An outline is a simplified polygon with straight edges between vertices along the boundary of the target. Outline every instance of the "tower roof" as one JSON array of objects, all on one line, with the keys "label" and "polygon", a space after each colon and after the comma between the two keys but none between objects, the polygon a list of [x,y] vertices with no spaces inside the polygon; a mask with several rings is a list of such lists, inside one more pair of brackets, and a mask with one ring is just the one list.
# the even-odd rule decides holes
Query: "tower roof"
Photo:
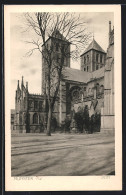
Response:
[{"label": "tower roof", "polygon": [[58,31],[60,30],[55,29],[53,32],[48,38],[45,42],[45,43],[44,42],[42,46],[45,46],[43,45],[47,42],[49,42],[47,41],[51,38],[58,39],[62,41],[66,42],[70,44],[70,42]]},{"label": "tower roof", "polygon": [[17,90],[20,90],[19,81],[18,79]]},{"label": "tower roof", "polygon": [[60,30],[55,29],[57,30],[54,30],[54,31],[51,36],[51,37],[55,38],[65,41],[69,42],[68,41],[59,31]]},{"label": "tower roof", "polygon": [[93,50],[99,51],[103,53],[106,53],[97,42],[93,39],[93,40],[89,45],[82,55],[81,56],[88,52],[88,51]]}]

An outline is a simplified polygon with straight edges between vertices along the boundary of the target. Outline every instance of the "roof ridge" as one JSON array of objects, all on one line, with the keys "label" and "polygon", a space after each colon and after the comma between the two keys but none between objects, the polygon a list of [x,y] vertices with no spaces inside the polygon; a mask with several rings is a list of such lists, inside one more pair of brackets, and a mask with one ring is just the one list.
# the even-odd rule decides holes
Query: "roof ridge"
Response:
[{"label": "roof ridge", "polygon": [[91,78],[95,79],[93,78],[99,78],[103,76],[104,74],[104,68],[100,68],[100,69],[93,72],[86,72],[78,69],[68,68],[70,67],[65,67],[64,71],[63,72],[64,77],[65,75],[64,79],[67,80],[75,81],[84,83],[88,83],[91,79]]},{"label": "roof ridge", "polygon": [[88,52],[89,51],[94,49],[95,50],[99,51],[103,53],[106,53],[102,48],[97,42],[94,38],[89,45],[81,56]]},{"label": "roof ridge", "polygon": [[79,71],[85,74],[86,73],[87,74],[91,74],[91,72],[86,72],[79,69],[69,67],[65,67],[66,70],[66,68],[74,70]]}]

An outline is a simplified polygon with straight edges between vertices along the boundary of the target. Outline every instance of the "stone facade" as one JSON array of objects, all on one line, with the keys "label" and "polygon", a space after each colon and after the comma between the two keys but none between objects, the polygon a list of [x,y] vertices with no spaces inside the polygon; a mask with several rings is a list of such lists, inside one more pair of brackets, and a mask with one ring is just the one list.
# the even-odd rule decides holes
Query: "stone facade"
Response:
[{"label": "stone facade", "polygon": [[114,29],[111,29],[111,21],[109,24],[109,45],[107,51],[107,55],[105,68],[104,85],[104,106],[101,110],[101,130],[103,131],[110,130],[114,130],[115,126],[115,118],[114,101]]},{"label": "stone facade", "polygon": [[[106,53],[97,42],[93,39],[91,43],[82,55],[80,56],[81,60],[81,70],[70,68],[70,60],[69,55],[65,56],[64,63],[63,72],[63,77],[60,83],[59,91],[54,110],[53,115],[57,120],[59,127],[64,122],[66,118],[70,116],[71,112],[74,109],[76,113],[80,107],[88,106],[90,116],[95,113],[101,113],[101,129],[108,128],[114,128],[114,30],[111,30],[111,22],[109,25],[109,46]],[[45,122],[47,115],[45,108],[46,102],[45,103],[46,86],[45,80],[46,74],[46,65],[45,59],[43,56],[42,63],[42,95],[30,94],[28,90],[28,83],[24,87],[23,79],[22,77],[21,89],[18,82],[15,100],[15,120],[14,129],[23,132],[42,132],[44,129]],[[55,37],[52,35],[45,43],[47,48],[53,48],[52,57],[53,62],[61,63],[59,61],[62,55],[62,47],[67,46],[67,53],[71,52],[70,51],[70,44],[57,30],[55,33]],[[43,53],[45,50],[45,45],[43,45]],[[27,127],[27,121],[29,125]]]},{"label": "stone facade", "polygon": [[14,129],[15,131],[24,132],[28,132],[26,133],[33,132],[42,132],[44,129],[44,119],[45,113],[43,108],[44,106],[44,97],[41,95],[34,94],[30,94],[28,90],[28,83],[26,83],[26,86],[24,86],[23,77],[22,78],[21,86],[20,88],[19,81],[18,82],[15,99],[15,116]]}]

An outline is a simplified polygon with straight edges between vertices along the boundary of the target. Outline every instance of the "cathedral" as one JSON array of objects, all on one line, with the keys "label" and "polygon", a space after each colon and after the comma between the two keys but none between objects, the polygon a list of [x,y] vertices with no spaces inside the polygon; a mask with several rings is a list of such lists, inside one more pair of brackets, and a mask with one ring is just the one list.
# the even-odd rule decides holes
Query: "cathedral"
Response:
[{"label": "cathedral", "polygon": [[[61,80],[59,90],[59,94],[56,100],[55,105],[53,112],[53,117],[55,117],[57,122],[58,126],[61,126],[64,122],[66,118],[70,116],[71,110],[74,110],[76,112],[81,108],[88,106],[89,114],[91,116],[96,113],[101,113],[101,132],[109,130],[114,131],[114,67],[114,29],[111,29],[111,22],[109,22],[109,37],[108,35],[109,42],[107,51],[105,52],[100,45],[96,42],[94,38],[82,55],[80,57],[81,62],[80,66],[80,70],[71,68],[70,63],[70,57],[66,56],[64,60],[64,66],[62,72],[64,76]],[[46,111],[45,107],[46,104],[44,95],[45,87],[46,89],[45,76],[44,59],[42,59],[42,88],[41,95],[31,94],[28,88],[28,83],[24,84],[23,77],[20,85],[19,80],[18,82],[16,91],[15,102],[15,114],[14,119],[13,130],[17,132],[32,132],[30,133],[39,132],[43,132],[44,130]],[[57,56],[61,55],[62,50],[59,50],[58,46],[66,44],[68,45],[68,49],[70,52],[70,45],[68,41],[57,31],[57,36],[53,37],[53,35],[47,39],[46,44],[50,46],[53,40],[56,43],[55,54]],[[29,125],[27,128],[27,123]]]}]

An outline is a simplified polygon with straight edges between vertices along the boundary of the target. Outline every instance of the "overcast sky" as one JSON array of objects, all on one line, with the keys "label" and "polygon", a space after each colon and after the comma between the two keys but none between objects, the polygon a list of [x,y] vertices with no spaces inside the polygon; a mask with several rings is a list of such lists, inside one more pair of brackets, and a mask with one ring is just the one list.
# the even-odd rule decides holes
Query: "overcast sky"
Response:
[{"label": "overcast sky", "polygon": [[[25,29],[25,22],[22,14],[21,14],[14,13],[10,15],[10,42],[11,72],[11,108],[15,108],[15,91],[17,87],[17,80],[21,80],[22,74],[24,77],[24,82],[28,81],[29,88],[29,92],[32,93],[41,93],[41,56],[40,54],[37,50],[32,56],[28,57],[25,56],[27,51],[29,50],[31,46],[25,43],[25,41],[29,41],[34,39],[36,35],[31,32],[23,32]],[[94,37],[95,39],[106,52],[108,45],[109,20],[110,21],[112,22],[112,29],[114,24],[114,20],[113,13],[108,12],[110,13],[105,12],[107,13],[81,13],[81,18],[82,16],[85,23],[86,21],[88,28],[88,30],[94,32]],[[76,62],[71,61],[71,67],[79,69],[80,67],[80,61]],[[84,52],[83,50],[82,53]]]}]

